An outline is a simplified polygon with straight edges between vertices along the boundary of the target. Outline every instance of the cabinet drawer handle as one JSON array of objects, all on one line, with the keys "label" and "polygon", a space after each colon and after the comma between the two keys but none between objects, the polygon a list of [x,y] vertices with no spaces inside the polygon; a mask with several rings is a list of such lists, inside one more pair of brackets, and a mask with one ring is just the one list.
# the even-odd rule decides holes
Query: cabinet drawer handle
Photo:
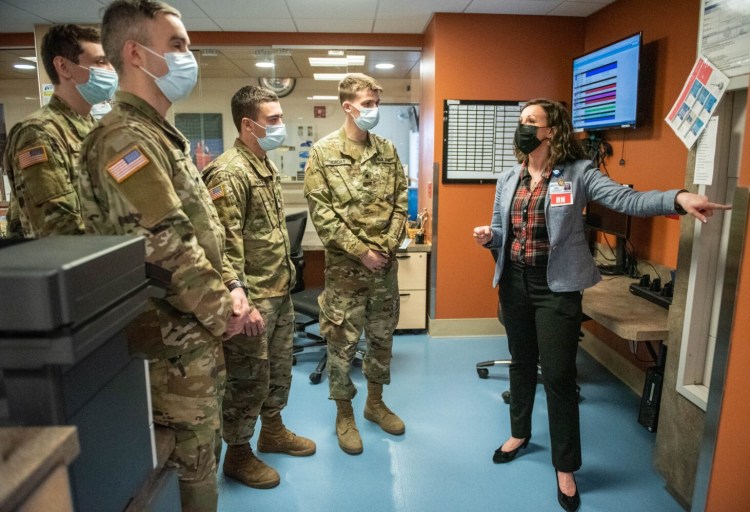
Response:
[{"label": "cabinet drawer handle", "polygon": [[407,259],[411,258],[411,255],[406,254],[406,255],[397,254],[396,257],[398,259]]},{"label": "cabinet drawer handle", "polygon": [[408,293],[399,293],[399,296],[402,297],[408,297],[412,294]]}]

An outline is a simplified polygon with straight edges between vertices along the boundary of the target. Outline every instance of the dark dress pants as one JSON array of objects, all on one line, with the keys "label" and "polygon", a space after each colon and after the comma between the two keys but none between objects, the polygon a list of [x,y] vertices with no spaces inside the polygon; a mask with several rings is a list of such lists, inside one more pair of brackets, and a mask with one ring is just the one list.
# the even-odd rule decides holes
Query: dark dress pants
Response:
[{"label": "dark dress pants", "polygon": [[578,398],[576,383],[576,357],[582,312],[581,308],[582,294],[578,291],[557,293],[550,290],[547,284],[546,267],[529,267],[507,262],[500,283],[500,301],[512,362],[509,368],[511,434],[517,438],[528,438],[531,434],[531,420],[537,381],[537,363],[539,362],[547,400],[553,466],[559,471],[568,472],[576,471],[581,465],[581,455]]}]

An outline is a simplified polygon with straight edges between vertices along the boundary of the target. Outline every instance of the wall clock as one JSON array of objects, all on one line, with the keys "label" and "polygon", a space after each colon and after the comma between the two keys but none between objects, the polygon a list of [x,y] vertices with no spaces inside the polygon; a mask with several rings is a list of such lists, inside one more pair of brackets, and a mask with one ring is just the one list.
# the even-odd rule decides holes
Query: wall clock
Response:
[{"label": "wall clock", "polygon": [[288,95],[293,91],[296,84],[296,78],[274,78],[262,77],[258,79],[261,86],[269,89],[276,93],[280,98]]}]

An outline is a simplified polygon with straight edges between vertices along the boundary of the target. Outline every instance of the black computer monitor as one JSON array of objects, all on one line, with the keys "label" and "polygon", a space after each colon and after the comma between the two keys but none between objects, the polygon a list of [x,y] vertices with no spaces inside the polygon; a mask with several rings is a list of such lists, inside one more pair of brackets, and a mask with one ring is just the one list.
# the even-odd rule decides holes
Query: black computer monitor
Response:
[{"label": "black computer monitor", "polygon": [[626,214],[620,213],[605,207],[595,202],[589,202],[586,209],[585,226],[590,230],[600,232],[616,236],[615,259],[614,265],[599,265],[600,271],[604,274],[618,275],[626,273],[626,243],[629,237],[630,225],[630,216]]}]

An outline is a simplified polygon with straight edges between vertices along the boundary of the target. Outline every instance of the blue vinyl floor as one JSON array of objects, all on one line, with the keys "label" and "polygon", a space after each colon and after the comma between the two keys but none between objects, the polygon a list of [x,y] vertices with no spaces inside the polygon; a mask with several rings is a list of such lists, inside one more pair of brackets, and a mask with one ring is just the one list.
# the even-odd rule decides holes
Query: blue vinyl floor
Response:
[{"label": "blue vinyl floor", "polygon": [[[425,334],[395,336],[391,386],[385,387],[384,400],[407,423],[404,436],[393,437],[362,417],[367,385],[357,367],[351,373],[359,392],[353,404],[365,451],[359,456],[346,455],[338,446],[335,433],[335,404],[328,400],[328,379],[315,386],[307,379],[323,349],[313,349],[298,355],[289,403],[282,416],[288,428],[317,442],[317,453],[310,457],[298,458],[276,454],[260,454],[262,459],[280,471],[281,485],[271,490],[254,490],[219,474],[219,510],[223,512],[245,511],[292,512],[355,511],[359,512],[486,511],[559,511],[554,470],[551,466],[546,406],[543,386],[538,384],[531,444],[511,464],[493,465],[492,453],[509,435],[508,411],[500,396],[508,387],[507,368],[491,368],[489,380],[479,379],[474,366],[479,361],[508,357],[505,337],[469,338],[431,338]],[[636,422],[640,398],[581,349],[578,358],[579,381],[583,400],[580,405],[584,465],[576,475],[582,498],[581,511],[680,511],[684,510],[665,489],[663,479],[652,467],[652,454],[655,437]]]}]

